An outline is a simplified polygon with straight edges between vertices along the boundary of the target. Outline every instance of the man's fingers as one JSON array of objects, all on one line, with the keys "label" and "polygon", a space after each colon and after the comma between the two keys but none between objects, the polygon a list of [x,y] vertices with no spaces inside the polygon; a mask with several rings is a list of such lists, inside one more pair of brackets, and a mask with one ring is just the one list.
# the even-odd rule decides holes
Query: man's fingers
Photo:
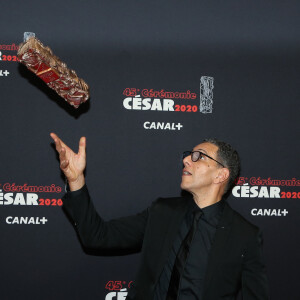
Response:
[{"label": "man's fingers", "polygon": [[54,141],[56,148],[56,149],[59,153],[61,149],[61,141],[60,139],[56,134],[52,133],[50,135],[51,137]]},{"label": "man's fingers", "polygon": [[60,165],[61,169],[63,170],[67,168],[69,164],[69,161],[67,160],[63,160]]},{"label": "man's fingers", "polygon": [[50,133],[51,138],[53,139],[56,145],[61,142],[60,138],[54,133]]},{"label": "man's fingers", "polygon": [[86,147],[86,139],[85,137],[81,137],[79,142],[79,146],[78,153],[80,155],[85,155]]},{"label": "man's fingers", "polygon": [[60,152],[59,150],[59,155],[60,161],[62,161],[66,159],[66,149],[65,148],[61,148]]},{"label": "man's fingers", "polygon": [[55,133],[50,133],[51,138],[55,141],[55,139],[59,138],[58,137]]},{"label": "man's fingers", "polygon": [[66,146],[60,138],[54,133],[50,133],[50,135],[54,141],[56,146],[56,150],[59,152],[60,152],[62,147],[66,147]]}]

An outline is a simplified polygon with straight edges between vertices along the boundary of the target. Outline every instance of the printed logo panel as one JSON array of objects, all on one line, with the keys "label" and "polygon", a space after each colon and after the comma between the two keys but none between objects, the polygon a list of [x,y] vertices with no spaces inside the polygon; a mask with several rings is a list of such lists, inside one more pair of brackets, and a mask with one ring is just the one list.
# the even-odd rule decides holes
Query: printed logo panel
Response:
[{"label": "printed logo panel", "polygon": [[2,211],[5,212],[5,207],[16,207],[16,214],[12,214],[10,210],[10,215],[4,217],[4,222],[8,225],[44,225],[48,222],[48,218],[44,216],[26,216],[23,212],[21,216],[17,214],[17,207],[38,207],[39,209],[42,207],[61,207],[63,204],[61,197],[63,191],[61,187],[54,184],[48,185],[38,185],[20,184],[5,182],[7,183],[0,184],[0,206],[2,206]]},{"label": "printed logo panel", "polygon": [[[169,113],[189,113],[193,114],[198,113],[207,114],[213,112],[213,98],[214,78],[209,76],[202,76],[200,79],[200,85],[199,94],[198,94],[190,89],[185,91],[172,91],[163,89],[157,90],[153,88],[139,88],[135,87],[127,88],[123,90],[123,109],[137,112],[141,111]],[[184,128],[184,124],[178,121],[171,122],[167,122],[163,120],[159,121],[152,121],[148,119],[143,122],[143,128],[147,130],[174,130],[179,131]]]}]

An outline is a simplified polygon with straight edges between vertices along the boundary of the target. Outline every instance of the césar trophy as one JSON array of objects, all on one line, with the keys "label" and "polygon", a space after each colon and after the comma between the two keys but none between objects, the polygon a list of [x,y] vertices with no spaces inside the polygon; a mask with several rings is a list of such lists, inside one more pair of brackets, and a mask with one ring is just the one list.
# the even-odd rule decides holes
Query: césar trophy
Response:
[{"label": "c\u00e9sar trophy", "polygon": [[67,68],[66,64],[53,54],[52,50],[48,47],[46,47],[37,39],[33,33],[24,33],[24,43],[19,45],[18,56],[20,62],[26,66],[29,70],[33,72],[47,84],[51,88],[56,91],[58,95],[65,99],[69,104],[76,108],[81,104],[85,102],[89,99],[89,87],[84,80],[79,78],[74,70]]}]

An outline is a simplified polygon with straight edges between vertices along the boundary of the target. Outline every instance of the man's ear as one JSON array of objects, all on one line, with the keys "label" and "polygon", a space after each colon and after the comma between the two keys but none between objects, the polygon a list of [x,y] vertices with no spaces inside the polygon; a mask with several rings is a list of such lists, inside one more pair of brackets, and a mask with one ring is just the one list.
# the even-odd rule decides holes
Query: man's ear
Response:
[{"label": "man's ear", "polygon": [[215,178],[215,183],[221,183],[227,181],[229,177],[230,173],[229,169],[225,168],[220,168],[217,173],[217,176]]}]

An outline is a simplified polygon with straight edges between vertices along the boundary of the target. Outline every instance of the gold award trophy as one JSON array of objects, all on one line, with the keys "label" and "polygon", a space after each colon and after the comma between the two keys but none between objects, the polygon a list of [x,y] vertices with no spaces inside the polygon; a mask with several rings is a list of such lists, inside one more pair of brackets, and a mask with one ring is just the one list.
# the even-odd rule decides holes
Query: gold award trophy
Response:
[{"label": "gold award trophy", "polygon": [[85,81],[79,78],[74,70],[69,69],[59,58],[55,56],[49,47],[46,47],[30,32],[28,39],[25,32],[24,37],[25,42],[19,45],[18,56],[20,62],[26,66],[29,70],[33,72],[47,84],[51,88],[56,91],[58,95],[65,99],[68,103],[76,108],[78,108],[80,104],[86,102],[89,98],[89,88]]}]

